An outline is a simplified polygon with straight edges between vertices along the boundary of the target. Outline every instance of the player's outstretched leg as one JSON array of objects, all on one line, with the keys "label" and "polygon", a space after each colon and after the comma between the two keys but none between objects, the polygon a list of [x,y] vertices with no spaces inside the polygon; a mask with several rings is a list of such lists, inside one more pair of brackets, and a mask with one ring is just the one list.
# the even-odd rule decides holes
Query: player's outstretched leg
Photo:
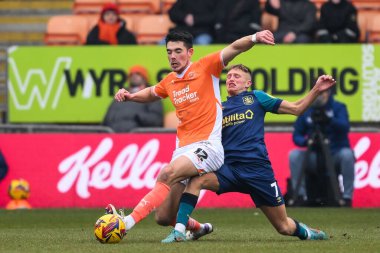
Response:
[{"label": "player's outstretched leg", "polygon": [[197,240],[202,237],[213,232],[213,225],[209,223],[204,223],[206,224],[201,224],[201,228],[199,230],[195,231],[187,231],[186,236],[186,240]]},{"label": "player's outstretched leg", "polygon": [[320,230],[310,228],[306,225],[295,220],[287,216],[286,210],[284,204],[278,206],[260,206],[261,211],[262,210],[269,220],[279,233],[283,235],[296,236],[302,240],[327,240],[328,238],[327,234]]}]

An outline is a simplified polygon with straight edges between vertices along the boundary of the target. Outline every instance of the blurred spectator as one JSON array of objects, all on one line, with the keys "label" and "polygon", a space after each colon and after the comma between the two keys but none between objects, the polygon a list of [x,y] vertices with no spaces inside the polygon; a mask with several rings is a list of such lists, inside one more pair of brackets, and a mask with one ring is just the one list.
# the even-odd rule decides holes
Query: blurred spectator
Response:
[{"label": "blurred spectator", "polygon": [[190,32],[194,38],[194,44],[198,44],[205,45],[212,43],[213,39],[213,29],[215,22],[215,8],[218,1],[216,0],[177,0],[169,11],[169,16],[172,22],[176,24],[176,29]]},{"label": "blurred spectator", "polygon": [[312,37],[316,24],[316,8],[314,4],[308,0],[267,0],[265,7],[266,11],[271,14],[277,16],[279,19],[279,23],[278,28],[276,32],[274,32],[276,43],[308,43],[312,41]]},{"label": "blurred spectator", "polygon": [[261,10],[260,5],[258,0],[237,0],[233,1],[229,0],[219,0],[217,4],[216,14],[215,31],[215,43],[230,43],[244,36],[255,33],[261,30]]},{"label": "blurred spectator", "polygon": [[106,45],[129,44],[137,44],[135,36],[130,32],[126,28],[126,21],[120,18],[118,8],[116,4],[112,3],[106,3],[103,7],[98,24],[88,33],[86,44],[89,45]]},{"label": "blurred spectator", "polygon": [[[335,101],[329,91],[324,91],[314,102],[311,108],[307,110],[304,114],[298,117],[294,125],[293,140],[296,145],[300,147],[304,147],[313,148],[307,163],[307,173],[314,172],[313,182],[321,182],[316,179],[322,175],[318,175],[319,170],[317,165],[318,157],[322,151],[320,147],[316,148],[310,145],[321,141],[316,132],[320,130],[324,137],[328,139],[329,147],[331,153],[332,161],[326,161],[327,157],[323,157],[325,162],[332,162],[332,166],[336,168],[337,172],[343,176],[343,193],[344,205],[351,206],[354,187],[354,172],[355,158],[354,153],[350,146],[348,135],[350,126],[348,112],[345,104]],[[302,168],[303,162],[306,156],[306,151],[297,149],[290,152],[290,165],[292,185],[295,188],[301,174],[302,170],[306,168]],[[302,180],[298,193],[301,199],[306,199],[305,180]]]},{"label": "blurred spectator", "polygon": [[321,12],[320,19],[318,23],[317,37],[317,41],[323,43],[349,43],[358,42],[360,34],[357,21],[357,11],[353,4],[346,0],[330,0],[323,4],[321,8]]},{"label": "blurred spectator", "polygon": [[[128,132],[135,128],[142,127],[163,127],[163,107],[160,100],[150,103],[137,103],[129,101],[121,103],[114,100],[109,107],[103,122],[103,125],[111,127],[116,132]],[[129,92],[134,93],[149,86],[148,81],[148,72],[143,66],[135,65],[129,71]]]}]

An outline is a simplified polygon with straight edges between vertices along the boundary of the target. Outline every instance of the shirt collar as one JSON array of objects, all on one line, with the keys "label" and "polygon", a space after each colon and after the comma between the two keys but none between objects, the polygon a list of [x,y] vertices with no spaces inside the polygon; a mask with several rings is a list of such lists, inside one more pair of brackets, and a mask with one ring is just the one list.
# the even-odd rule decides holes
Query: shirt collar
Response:
[{"label": "shirt collar", "polygon": [[192,64],[192,62],[190,62],[190,64],[179,74],[176,73],[177,78],[183,78],[183,77]]}]

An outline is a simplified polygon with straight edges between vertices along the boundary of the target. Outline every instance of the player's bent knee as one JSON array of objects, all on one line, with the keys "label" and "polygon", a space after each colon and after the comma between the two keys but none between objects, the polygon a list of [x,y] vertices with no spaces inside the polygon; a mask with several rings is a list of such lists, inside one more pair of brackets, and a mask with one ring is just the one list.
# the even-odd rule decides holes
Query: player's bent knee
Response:
[{"label": "player's bent knee", "polygon": [[167,165],[161,170],[158,176],[157,181],[170,185],[173,180],[174,177],[175,179],[175,173],[174,169],[171,165]]},{"label": "player's bent knee", "polygon": [[157,212],[155,214],[155,220],[158,225],[164,226],[168,226],[172,225],[172,221],[170,217],[163,215]]}]

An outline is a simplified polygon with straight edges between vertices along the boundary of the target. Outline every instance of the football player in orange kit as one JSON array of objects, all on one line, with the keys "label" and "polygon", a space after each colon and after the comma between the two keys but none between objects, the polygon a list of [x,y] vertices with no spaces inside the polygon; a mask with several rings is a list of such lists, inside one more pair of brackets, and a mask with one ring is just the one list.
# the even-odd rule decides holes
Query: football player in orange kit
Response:
[{"label": "football player in orange kit", "polygon": [[[176,114],[179,120],[179,124],[177,128],[177,144],[170,163],[161,170],[158,176],[156,184],[152,190],[140,201],[131,214],[127,216],[121,215],[128,231],[137,223],[146,217],[156,208],[163,204],[178,207],[178,200],[183,191],[183,187],[177,187],[178,183],[189,178],[218,170],[224,162],[224,151],[221,143],[222,113],[219,86],[219,78],[224,67],[238,55],[252,48],[255,43],[274,45],[274,38],[272,33],[266,30],[239,39],[229,45],[222,50],[206,56],[195,62],[190,62],[193,54],[193,39],[191,33],[173,30],[166,37],[166,50],[172,72],[156,85],[132,94],[123,88],[116,93],[115,98],[118,102],[131,101],[145,103],[169,97],[176,110]],[[198,230],[201,224],[190,218],[187,229]],[[106,212],[117,214],[115,207],[110,203],[106,208]],[[179,208],[164,208],[175,211]]]}]

